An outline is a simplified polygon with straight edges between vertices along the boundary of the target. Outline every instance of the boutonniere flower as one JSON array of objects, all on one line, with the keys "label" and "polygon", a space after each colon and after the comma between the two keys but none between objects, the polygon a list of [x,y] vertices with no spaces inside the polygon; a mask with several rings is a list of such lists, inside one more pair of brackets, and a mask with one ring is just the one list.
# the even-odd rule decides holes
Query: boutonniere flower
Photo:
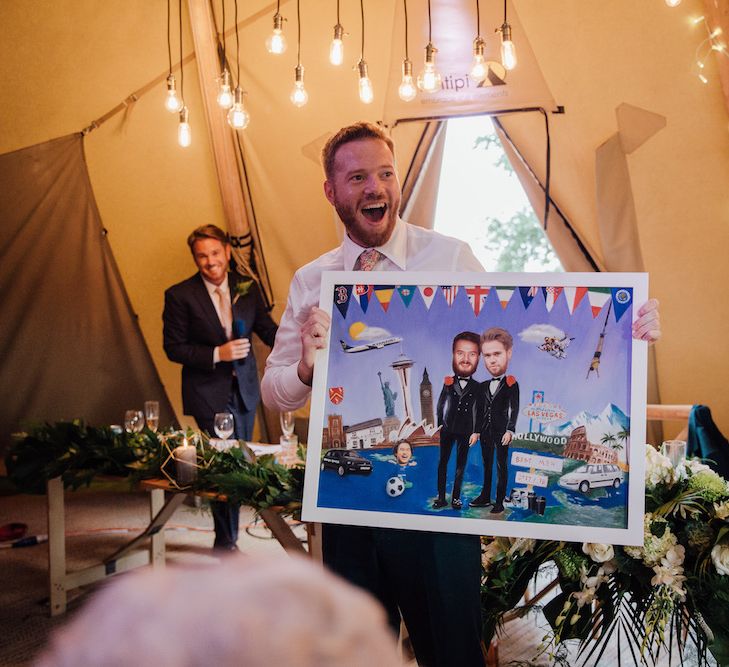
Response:
[{"label": "boutonniere flower", "polygon": [[454,380],[453,376],[446,376],[444,379],[444,384],[445,386],[449,386],[453,385],[454,381]]},{"label": "boutonniere flower", "polygon": [[254,281],[252,280],[242,280],[234,284],[233,289],[233,293],[234,295],[232,304],[235,304],[240,297],[247,295]]},{"label": "boutonniere flower", "polygon": [[513,386],[517,382],[515,377],[509,374],[506,378],[506,382],[509,387]]}]

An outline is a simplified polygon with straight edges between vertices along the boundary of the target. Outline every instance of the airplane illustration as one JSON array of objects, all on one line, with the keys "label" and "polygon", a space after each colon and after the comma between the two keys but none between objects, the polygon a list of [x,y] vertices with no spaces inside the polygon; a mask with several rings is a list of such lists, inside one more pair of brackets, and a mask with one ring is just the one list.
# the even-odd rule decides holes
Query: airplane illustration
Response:
[{"label": "airplane illustration", "polygon": [[375,349],[380,349],[386,346],[402,342],[402,337],[391,337],[361,345],[354,346],[350,346],[340,339],[343,350],[347,353],[357,353]]}]

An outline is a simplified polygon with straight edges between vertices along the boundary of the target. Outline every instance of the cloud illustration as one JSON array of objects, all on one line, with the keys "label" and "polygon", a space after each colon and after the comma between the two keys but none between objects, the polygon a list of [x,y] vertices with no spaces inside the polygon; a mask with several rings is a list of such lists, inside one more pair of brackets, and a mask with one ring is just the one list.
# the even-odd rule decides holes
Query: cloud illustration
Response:
[{"label": "cloud illustration", "polygon": [[518,334],[519,337],[522,341],[530,343],[542,343],[546,337],[553,337],[559,339],[564,338],[565,334],[561,329],[549,324],[543,323],[541,324],[534,324],[525,329]]}]

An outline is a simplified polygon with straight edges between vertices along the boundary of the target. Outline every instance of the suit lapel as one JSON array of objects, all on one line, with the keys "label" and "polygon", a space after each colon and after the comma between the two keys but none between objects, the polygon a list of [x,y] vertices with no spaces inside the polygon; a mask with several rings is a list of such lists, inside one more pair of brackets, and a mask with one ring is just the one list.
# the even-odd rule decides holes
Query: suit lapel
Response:
[{"label": "suit lapel", "polygon": [[454,375],[454,385],[453,383],[454,390],[457,396],[460,398],[463,393],[463,390],[460,385],[460,381],[456,375]]}]

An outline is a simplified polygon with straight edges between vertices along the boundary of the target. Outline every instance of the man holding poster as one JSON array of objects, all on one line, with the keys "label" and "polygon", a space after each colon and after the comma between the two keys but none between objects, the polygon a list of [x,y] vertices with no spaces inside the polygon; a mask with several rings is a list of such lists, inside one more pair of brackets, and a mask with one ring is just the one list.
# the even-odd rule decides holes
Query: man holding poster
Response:
[{"label": "man holding poster", "polygon": [[[304,405],[310,394],[317,351],[326,347],[330,320],[328,313],[318,308],[322,272],[339,270],[422,271],[484,271],[466,243],[404,222],[399,216],[401,193],[395,166],[393,143],[381,128],[362,121],[339,131],[327,142],[322,154],[326,176],[324,195],[335,208],[347,232],[341,245],[298,270],[292,280],[286,308],[262,383],[263,400],[268,406],[288,411]],[[393,630],[398,630],[400,613],[408,629],[419,665],[430,667],[482,667],[480,607],[481,554],[479,536],[327,524],[323,531],[323,554],[327,567],[374,594],[385,607]],[[655,301],[642,307],[636,326],[651,340],[659,336]]]}]

